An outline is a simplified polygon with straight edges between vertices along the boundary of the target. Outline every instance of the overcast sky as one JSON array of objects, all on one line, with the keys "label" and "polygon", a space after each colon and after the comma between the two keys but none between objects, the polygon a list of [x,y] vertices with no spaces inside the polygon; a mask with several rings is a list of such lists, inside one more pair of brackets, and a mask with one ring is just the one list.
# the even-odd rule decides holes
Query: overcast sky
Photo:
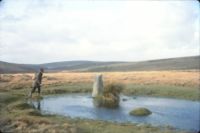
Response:
[{"label": "overcast sky", "polygon": [[176,57],[199,55],[199,37],[200,5],[196,0],[192,1],[138,1],[109,1],[82,1],[50,0],[3,0],[0,4],[0,60],[9,62],[22,63],[42,63],[59,61],[76,60],[116,61],[138,61],[143,60]]}]

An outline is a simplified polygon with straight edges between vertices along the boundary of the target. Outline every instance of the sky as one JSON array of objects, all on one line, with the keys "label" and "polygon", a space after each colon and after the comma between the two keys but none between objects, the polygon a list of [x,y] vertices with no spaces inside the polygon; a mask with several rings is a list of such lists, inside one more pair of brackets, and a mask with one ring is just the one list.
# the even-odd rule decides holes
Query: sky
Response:
[{"label": "sky", "polygon": [[108,0],[101,1],[97,0],[75,0],[71,1],[65,0],[2,0],[0,3],[0,60],[14,63],[37,64],[50,62],[78,60],[107,61],[137,61],[188,56],[199,55],[200,47],[200,41],[199,37],[200,27],[200,5],[196,0],[174,1],[149,1],[145,0],[141,1],[137,0],[132,1]]}]

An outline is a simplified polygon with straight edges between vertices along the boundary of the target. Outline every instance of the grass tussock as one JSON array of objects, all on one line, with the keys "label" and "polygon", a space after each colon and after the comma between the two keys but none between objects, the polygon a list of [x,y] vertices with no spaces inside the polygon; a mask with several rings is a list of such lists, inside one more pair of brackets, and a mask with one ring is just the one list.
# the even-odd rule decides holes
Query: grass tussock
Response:
[{"label": "grass tussock", "polygon": [[105,96],[109,94],[113,94],[115,96],[119,96],[119,95],[122,91],[124,88],[125,87],[121,84],[117,83],[109,83],[108,85],[107,83],[104,89],[103,95],[105,95]]},{"label": "grass tussock", "polygon": [[97,96],[94,100],[95,100],[96,105],[109,108],[115,108],[119,106],[120,98],[120,96],[119,95],[122,90],[123,90],[124,86],[120,84],[110,83],[106,85],[103,92],[103,95],[101,95]]}]

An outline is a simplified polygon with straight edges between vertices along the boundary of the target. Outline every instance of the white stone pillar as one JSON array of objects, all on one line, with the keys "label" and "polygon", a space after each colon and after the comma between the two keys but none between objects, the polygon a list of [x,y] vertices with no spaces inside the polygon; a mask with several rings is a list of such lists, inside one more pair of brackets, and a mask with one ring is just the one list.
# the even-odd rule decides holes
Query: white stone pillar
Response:
[{"label": "white stone pillar", "polygon": [[95,80],[93,86],[92,97],[95,97],[99,95],[103,94],[103,83],[102,74],[98,74],[97,76],[96,74]]}]

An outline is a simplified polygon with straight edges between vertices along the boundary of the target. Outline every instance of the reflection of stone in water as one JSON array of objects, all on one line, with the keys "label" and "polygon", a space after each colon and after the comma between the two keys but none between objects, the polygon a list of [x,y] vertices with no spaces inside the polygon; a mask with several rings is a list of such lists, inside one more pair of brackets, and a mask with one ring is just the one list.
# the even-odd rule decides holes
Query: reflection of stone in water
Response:
[{"label": "reflection of stone in water", "polygon": [[101,102],[96,99],[93,99],[93,105],[96,107],[100,107],[101,106]]},{"label": "reflection of stone in water", "polygon": [[95,97],[103,93],[103,85],[102,74],[98,74],[100,75],[97,75],[94,82],[93,87],[92,97]]}]

